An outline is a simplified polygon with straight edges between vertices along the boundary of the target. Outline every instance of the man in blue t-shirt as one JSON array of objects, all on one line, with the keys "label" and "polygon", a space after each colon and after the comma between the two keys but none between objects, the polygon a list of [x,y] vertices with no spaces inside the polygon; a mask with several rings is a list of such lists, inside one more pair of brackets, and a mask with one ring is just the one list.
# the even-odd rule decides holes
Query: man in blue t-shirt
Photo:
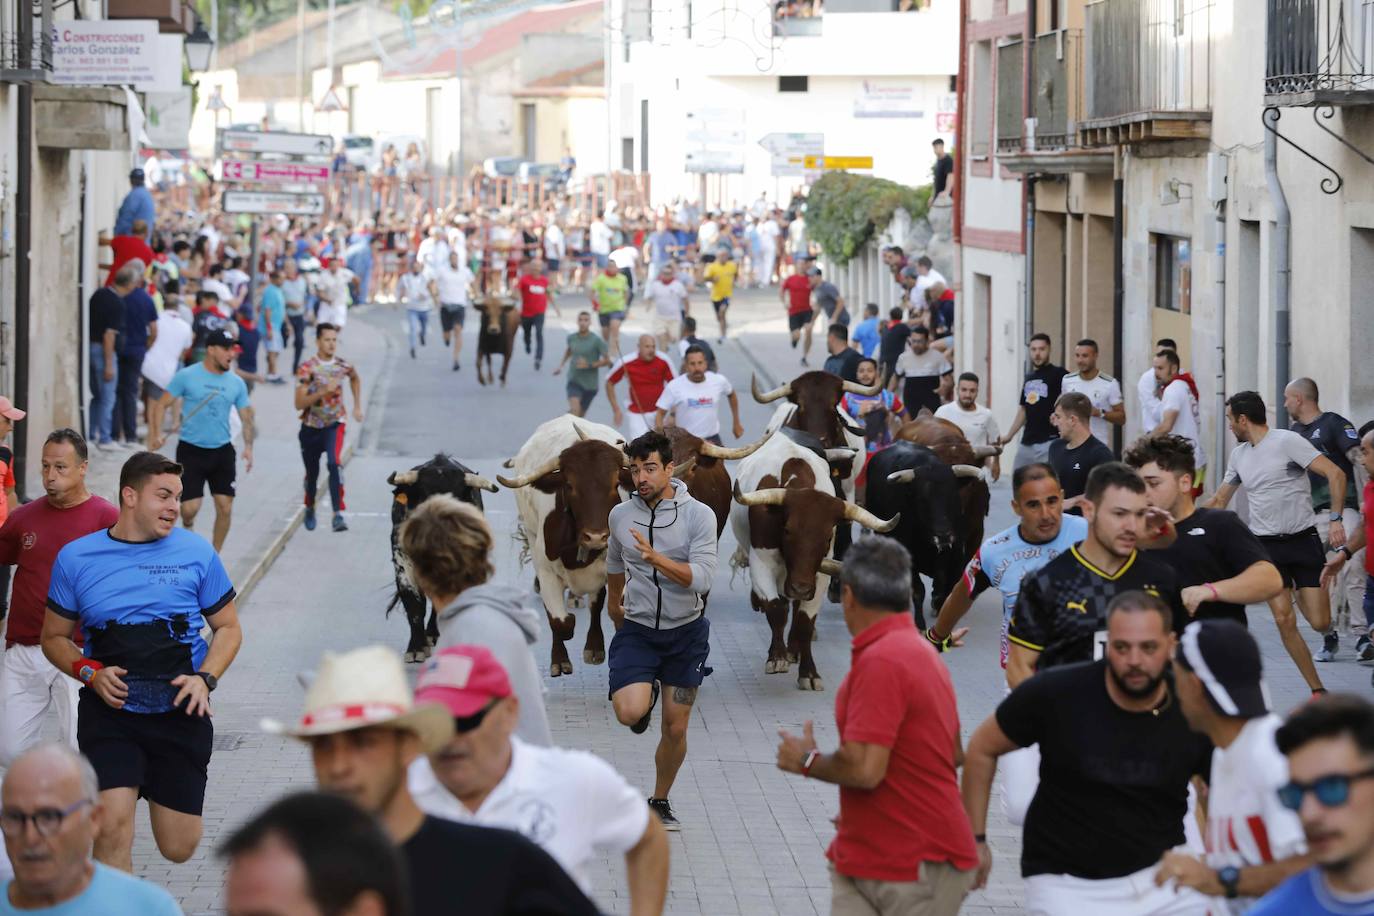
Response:
[{"label": "man in blue t-shirt", "polygon": [[278,370],[278,359],[283,347],[283,326],[285,322],[285,299],[282,285],[282,273],[273,269],[269,274],[269,282],[262,292],[259,308],[258,329],[264,342],[267,355],[267,368],[266,381],[273,384],[284,384],[285,380]]},{"label": "man in blue t-shirt", "polygon": [[236,494],[236,453],[232,443],[230,412],[237,407],[243,426],[245,472],[251,472],[255,431],[247,384],[232,368],[237,342],[227,330],[216,329],[208,333],[203,361],[178,371],[159,400],[153,404],[148,421],[148,447],[155,451],[166,442],[160,431],[163,412],[177,399],[184,400],[182,426],[175,459],[184,469],[181,514],[184,527],[192,529],[207,483],[217,509],[212,540],[216,551],[221,550],[230,527],[233,500]]},{"label": "man in blue t-shirt", "polygon": [[[45,656],[58,668],[83,682],[77,713],[77,743],[98,773],[105,821],[94,846],[97,860],[130,871],[135,805],[141,795],[149,800],[153,833],[160,851],[170,861],[183,862],[193,854],[203,832],[201,818],[213,734],[208,698],[239,649],[242,637],[234,601],[236,592],[217,554],[199,535],[175,527],[183,468],[160,454],[140,451],[128,460],[121,471],[119,516],[114,526],[70,542],[59,552],[53,568],[41,641]],[[86,637],[85,657],[71,638],[79,624]],[[200,632],[207,623],[215,635],[209,647]]]}]

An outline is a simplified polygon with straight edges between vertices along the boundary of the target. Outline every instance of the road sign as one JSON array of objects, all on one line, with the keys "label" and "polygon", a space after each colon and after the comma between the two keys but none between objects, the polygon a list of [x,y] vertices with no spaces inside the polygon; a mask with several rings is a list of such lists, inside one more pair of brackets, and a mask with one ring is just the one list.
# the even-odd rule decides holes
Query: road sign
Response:
[{"label": "road sign", "polygon": [[334,142],[331,136],[325,135],[254,131],[226,129],[220,132],[218,139],[218,151],[221,155],[226,153],[277,154],[304,156],[328,157],[333,150]]},{"label": "road sign", "polygon": [[330,168],[329,164],[228,159],[221,161],[221,181],[236,181],[261,182],[281,184],[306,184],[330,181]]},{"label": "road sign", "polygon": [[735,150],[720,149],[716,150],[698,148],[687,150],[685,157],[685,172],[697,174],[723,174],[732,173],[737,174],[745,172],[743,149]]},{"label": "road sign", "polygon": [[323,215],[326,207],[325,195],[318,193],[263,192],[258,191],[226,190],[222,196],[222,209],[226,213],[305,215]]},{"label": "road sign", "polygon": [[746,114],[743,109],[705,108],[686,111],[685,116],[685,170],[690,173],[703,174],[742,173],[744,169],[744,151],[746,140]]},{"label": "road sign", "polygon": [[819,156],[809,155],[804,157],[803,162],[804,168],[808,170],[822,170],[873,169],[873,156]]},{"label": "road sign", "polygon": [[316,112],[332,112],[345,110],[345,107],[339,97],[335,87],[331,86],[326,93],[320,102],[316,107]]},{"label": "road sign", "polygon": [[824,147],[824,133],[771,133],[761,139],[758,144],[772,154],[772,175],[779,177],[789,177],[804,176],[810,171],[805,164],[806,157],[823,157]]}]

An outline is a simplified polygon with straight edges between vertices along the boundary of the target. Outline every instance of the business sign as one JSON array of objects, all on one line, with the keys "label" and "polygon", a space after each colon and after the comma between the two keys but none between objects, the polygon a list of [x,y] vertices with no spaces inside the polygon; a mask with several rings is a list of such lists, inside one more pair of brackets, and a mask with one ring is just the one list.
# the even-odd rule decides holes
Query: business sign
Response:
[{"label": "business sign", "polygon": [[190,86],[171,92],[146,92],[144,105],[146,117],[144,131],[147,136],[149,146],[158,149],[186,149],[189,144],[188,138],[192,120],[192,91]]},{"label": "business sign", "polygon": [[824,152],[824,133],[771,133],[759,140],[759,145],[771,153],[771,172],[776,177],[801,177],[817,170],[808,170],[805,164],[806,157],[822,157]]},{"label": "business sign", "polygon": [[936,132],[941,135],[953,137],[957,131],[958,94],[949,93],[941,96],[937,104],[936,123]]},{"label": "business sign", "polygon": [[334,142],[331,136],[325,135],[239,130],[226,129],[219,132],[217,152],[221,155],[228,153],[273,154],[304,156],[327,157],[332,153]]},{"label": "business sign", "polygon": [[306,184],[329,181],[331,168],[328,164],[251,160],[225,159],[220,163],[221,181],[263,182],[281,184]]},{"label": "business sign", "polygon": [[916,86],[910,84],[889,86],[881,85],[865,80],[861,84],[854,101],[853,117],[862,118],[921,118],[926,113],[918,106]]},{"label": "business sign", "polygon": [[810,170],[826,170],[873,169],[873,157],[869,156],[805,156],[803,162],[805,169]]},{"label": "business sign", "polygon": [[325,195],[318,193],[302,193],[225,190],[222,195],[221,203],[224,213],[274,214],[316,216],[324,214],[326,206]]},{"label": "business sign", "polygon": [[158,57],[158,23],[154,20],[65,20],[52,28],[53,70],[50,79],[52,83],[68,85],[116,85],[157,84],[159,78]]}]

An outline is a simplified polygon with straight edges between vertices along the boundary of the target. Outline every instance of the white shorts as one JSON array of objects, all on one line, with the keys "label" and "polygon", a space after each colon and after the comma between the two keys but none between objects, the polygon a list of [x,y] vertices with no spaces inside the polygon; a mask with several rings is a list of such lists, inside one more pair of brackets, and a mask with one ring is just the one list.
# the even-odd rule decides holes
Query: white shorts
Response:
[{"label": "white shorts", "polygon": [[347,306],[337,306],[321,302],[317,314],[317,323],[330,323],[341,329],[345,326],[347,318]]},{"label": "white shorts", "polygon": [[22,752],[48,740],[57,740],[76,748],[76,710],[80,683],[57,669],[47,660],[40,647],[17,644],[4,651],[0,666],[0,767],[7,769]]},{"label": "white shorts", "polygon": [[1210,899],[1189,888],[1177,889],[1171,884],[1160,887],[1155,884],[1156,865],[1127,876],[1113,879],[1091,880],[1063,875],[1036,875],[1025,879],[1025,903],[1027,916],[1064,916],[1068,914],[1099,916],[1207,916]]},{"label": "white shorts", "polygon": [[626,409],[623,430],[627,443],[633,440],[644,433],[653,429],[655,413],[637,413]]}]

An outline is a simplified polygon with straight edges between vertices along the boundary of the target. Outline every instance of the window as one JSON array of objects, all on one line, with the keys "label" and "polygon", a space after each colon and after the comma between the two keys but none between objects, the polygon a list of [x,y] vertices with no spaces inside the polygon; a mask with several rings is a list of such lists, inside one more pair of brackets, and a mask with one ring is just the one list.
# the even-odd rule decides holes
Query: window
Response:
[{"label": "window", "polygon": [[970,154],[975,158],[986,159],[990,153],[993,117],[993,43],[989,40],[972,43],[972,83],[970,95]]},{"label": "window", "polygon": [[1156,308],[1186,315],[1191,315],[1191,243],[1189,239],[1162,235],[1156,235],[1154,248],[1155,262],[1155,285],[1154,304]]},{"label": "window", "polygon": [[633,171],[634,163],[634,141],[633,137],[622,137],[622,169],[625,171]]},{"label": "window", "polygon": [[780,76],[778,79],[778,92],[807,92],[809,76]]}]

